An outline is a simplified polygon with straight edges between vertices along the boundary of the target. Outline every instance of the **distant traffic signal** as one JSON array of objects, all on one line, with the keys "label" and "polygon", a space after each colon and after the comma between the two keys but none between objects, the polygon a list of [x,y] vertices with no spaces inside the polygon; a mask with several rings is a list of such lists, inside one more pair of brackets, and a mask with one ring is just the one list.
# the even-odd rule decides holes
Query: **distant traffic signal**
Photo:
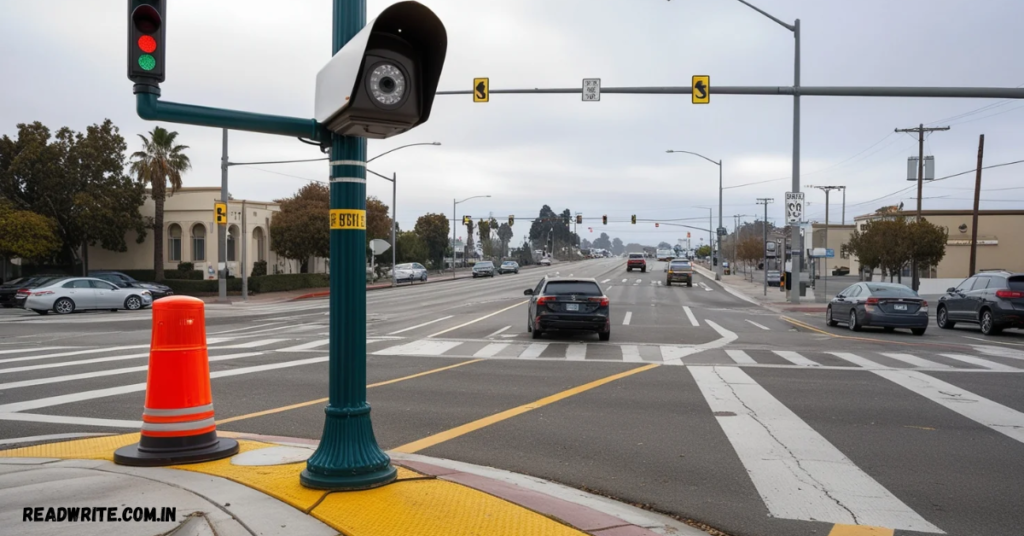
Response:
[{"label": "distant traffic signal", "polygon": [[602,217],[602,221],[604,225],[607,225],[608,221],[608,219],[607,215],[603,215]]},{"label": "distant traffic signal", "polygon": [[582,215],[578,214],[576,216],[576,223],[578,224],[582,224],[582,219],[583,221]]},{"label": "distant traffic signal", "polygon": [[657,223],[655,223],[656,228],[659,227],[660,227],[660,223],[655,222]]},{"label": "distant traffic signal", "polygon": [[567,225],[570,223],[570,216],[566,214],[566,215],[563,216],[563,223]]},{"label": "distant traffic signal", "polygon": [[631,216],[631,222],[632,224],[636,224],[637,218],[635,214]]},{"label": "distant traffic signal", "polygon": [[166,0],[130,0],[129,6],[128,78],[137,84],[156,86],[165,79],[165,28]]},{"label": "distant traffic signal", "polygon": [[463,225],[467,225],[471,224],[471,219],[472,217],[464,214],[462,223]]},{"label": "distant traffic signal", "polygon": [[508,218],[508,222],[509,226],[513,226],[514,224],[514,215],[510,215]]}]

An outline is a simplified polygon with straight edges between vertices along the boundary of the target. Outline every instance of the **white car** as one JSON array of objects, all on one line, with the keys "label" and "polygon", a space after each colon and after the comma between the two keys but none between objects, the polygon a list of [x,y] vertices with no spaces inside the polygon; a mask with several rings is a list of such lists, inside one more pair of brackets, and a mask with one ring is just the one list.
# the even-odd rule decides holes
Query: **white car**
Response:
[{"label": "white car", "polygon": [[547,257],[544,257],[546,258],[542,258],[539,262],[539,265],[544,266],[550,266],[551,264],[551,259]]},{"label": "white car", "polygon": [[395,272],[396,280],[400,282],[405,281],[413,282],[414,281],[419,281],[426,282],[428,277],[427,269],[419,263],[407,263],[403,264],[400,264],[395,267]]},{"label": "white car", "polygon": [[53,280],[39,287],[33,288],[27,298],[24,307],[41,315],[52,311],[58,314],[67,314],[83,310],[138,310],[152,305],[153,299],[149,291],[141,288],[120,288],[110,283],[97,278],[83,277],[71,277]]}]

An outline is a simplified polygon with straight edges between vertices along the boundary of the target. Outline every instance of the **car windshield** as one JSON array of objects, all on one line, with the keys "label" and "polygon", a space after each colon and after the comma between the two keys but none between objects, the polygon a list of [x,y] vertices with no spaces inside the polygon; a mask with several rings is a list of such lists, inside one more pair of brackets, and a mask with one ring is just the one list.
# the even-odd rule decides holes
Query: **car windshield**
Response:
[{"label": "car windshield", "polygon": [[488,268],[493,267],[493,263],[489,261],[484,261],[476,263],[475,268]]},{"label": "car windshield", "polygon": [[512,261],[506,261],[501,264],[507,266],[515,265],[516,264]]},{"label": "car windshield", "polygon": [[548,283],[544,290],[544,294],[549,295],[569,295],[600,296],[603,294],[597,283],[589,281],[554,281]]},{"label": "car windshield", "polygon": [[878,297],[897,297],[901,298],[906,297],[918,297],[918,293],[907,287],[894,285],[895,286],[867,285],[871,296]]}]

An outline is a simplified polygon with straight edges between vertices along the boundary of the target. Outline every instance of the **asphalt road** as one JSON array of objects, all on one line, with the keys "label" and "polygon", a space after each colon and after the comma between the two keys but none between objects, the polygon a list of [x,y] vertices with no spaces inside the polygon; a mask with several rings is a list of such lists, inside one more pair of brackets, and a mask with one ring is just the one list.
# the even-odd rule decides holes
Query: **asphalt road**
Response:
[{"label": "asphalt road", "polygon": [[[731,535],[826,535],[836,523],[896,528],[896,534],[1021,535],[1024,514],[1024,334],[1012,331],[989,339],[969,327],[946,331],[932,327],[924,336],[826,327],[820,315],[796,314],[786,318],[737,297],[713,281],[698,276],[694,287],[664,286],[663,263],[653,263],[648,273],[626,272],[623,258],[554,265],[517,274],[368,292],[368,393],[377,440],[383,447],[497,467],[557,481],[704,523]],[[4,309],[0,313],[0,449],[16,438],[65,433],[137,431],[143,405],[150,323],[149,311],[42,316]],[[327,389],[328,301],[309,300],[257,305],[209,306],[206,317],[214,399],[220,429],[318,439]],[[596,277],[611,300],[612,340],[601,343],[594,334],[549,334],[537,341],[528,335],[525,291],[544,275]]]}]

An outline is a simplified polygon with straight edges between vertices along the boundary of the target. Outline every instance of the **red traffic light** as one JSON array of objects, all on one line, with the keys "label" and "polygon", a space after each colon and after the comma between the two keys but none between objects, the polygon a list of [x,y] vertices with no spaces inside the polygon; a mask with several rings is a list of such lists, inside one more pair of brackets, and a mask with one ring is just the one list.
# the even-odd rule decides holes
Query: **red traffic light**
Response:
[{"label": "red traffic light", "polygon": [[138,46],[143,52],[147,53],[151,53],[155,51],[157,47],[156,40],[152,36],[148,35],[142,35],[138,40]]}]

